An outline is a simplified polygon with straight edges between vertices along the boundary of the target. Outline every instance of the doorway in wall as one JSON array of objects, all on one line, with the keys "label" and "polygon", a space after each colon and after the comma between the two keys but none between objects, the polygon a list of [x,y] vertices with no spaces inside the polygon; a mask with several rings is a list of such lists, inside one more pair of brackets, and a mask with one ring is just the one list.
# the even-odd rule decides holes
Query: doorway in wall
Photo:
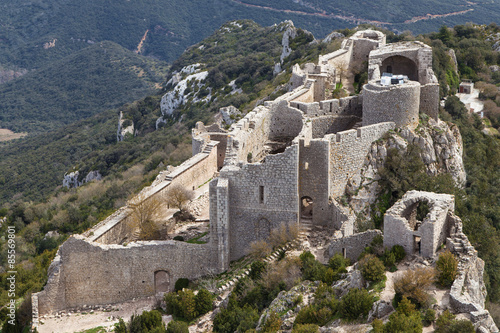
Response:
[{"label": "doorway in wall", "polygon": [[310,197],[306,196],[301,198],[301,218],[308,219],[312,219],[313,217],[313,199]]},{"label": "doorway in wall", "polygon": [[162,271],[156,271],[154,275],[155,287],[155,294],[159,294],[167,292],[169,292],[170,282],[170,277],[168,272],[166,271],[160,270]]}]

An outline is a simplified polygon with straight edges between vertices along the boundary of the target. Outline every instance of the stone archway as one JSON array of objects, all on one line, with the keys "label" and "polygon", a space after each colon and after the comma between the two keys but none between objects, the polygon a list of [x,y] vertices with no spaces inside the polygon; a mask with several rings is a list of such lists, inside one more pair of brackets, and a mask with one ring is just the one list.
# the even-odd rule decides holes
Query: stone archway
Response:
[{"label": "stone archway", "polygon": [[311,197],[305,196],[303,197],[302,197],[300,202],[301,206],[301,218],[306,219],[312,219],[313,217],[313,200]]},{"label": "stone archway", "polygon": [[170,276],[168,272],[163,270],[159,270],[161,271],[156,271],[154,274],[155,290],[155,294],[165,293],[170,291]]},{"label": "stone archway", "polygon": [[417,64],[409,58],[402,56],[398,55],[394,55],[384,59],[380,68],[380,72],[381,74],[385,72],[394,74],[395,75],[407,75],[409,79],[415,81],[419,81],[419,77],[418,68]]}]

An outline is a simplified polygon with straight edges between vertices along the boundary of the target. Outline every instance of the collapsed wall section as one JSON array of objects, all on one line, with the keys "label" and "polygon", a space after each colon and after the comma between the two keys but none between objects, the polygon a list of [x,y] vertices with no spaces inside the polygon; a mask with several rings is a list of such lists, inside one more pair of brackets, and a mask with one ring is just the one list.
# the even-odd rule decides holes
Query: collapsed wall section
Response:
[{"label": "collapsed wall section", "polygon": [[[42,315],[73,308],[79,308],[85,305],[100,305],[117,303],[136,298],[152,296],[159,292],[169,291],[173,290],[175,281],[180,278],[194,279],[210,273],[217,273],[217,259],[213,248],[207,244],[192,244],[175,241],[157,241],[132,243],[127,246],[115,245],[105,245],[91,242],[78,235],[72,237],[61,246],[59,250],[61,263],[59,269],[57,280],[49,279],[43,291],[37,294],[39,302],[39,314]],[[163,281],[155,281],[155,274],[160,271],[165,272]]]},{"label": "collapsed wall section", "polygon": [[380,138],[388,131],[395,128],[394,122],[386,122],[362,127],[355,130],[350,130],[330,135],[324,137],[330,142],[329,170],[330,196],[335,197],[343,195],[348,180],[359,172],[364,160],[369,152],[372,142]]},{"label": "collapsed wall section", "polygon": [[[445,243],[450,232],[450,228],[447,217],[448,213],[454,211],[454,197],[451,195],[417,191],[409,191],[395,204],[388,210],[384,216],[384,247],[392,248],[395,245],[402,245],[407,254],[417,253],[424,257],[433,257],[441,245]],[[422,221],[417,220],[416,216],[418,207],[421,204],[428,206],[428,213]]]},{"label": "collapsed wall section", "polygon": [[[230,260],[236,260],[249,253],[251,242],[268,238],[272,229],[276,228],[282,225],[292,225],[298,223],[298,159],[298,147],[295,145],[287,148],[283,153],[266,156],[265,160],[260,163],[246,164],[241,166],[227,165],[221,170],[218,183],[227,178],[228,186],[227,194],[217,191],[217,208],[220,200],[228,200],[228,218],[230,222],[229,248]],[[219,219],[221,214],[227,213],[218,209],[217,214]],[[210,198],[215,199],[212,186]]]},{"label": "collapsed wall section", "polygon": [[330,258],[337,253],[343,254],[344,258],[349,258],[353,262],[357,261],[359,257],[366,247],[370,245],[370,244],[376,236],[382,236],[382,232],[379,230],[369,230],[364,232],[336,239],[335,239],[328,244],[327,247],[328,258]]},{"label": "collapsed wall section", "polygon": [[258,160],[266,154],[265,145],[269,139],[271,123],[271,110],[267,107],[259,106],[249,113],[242,119],[233,125],[228,137],[225,164],[236,164],[239,162],[246,162],[250,159]]}]

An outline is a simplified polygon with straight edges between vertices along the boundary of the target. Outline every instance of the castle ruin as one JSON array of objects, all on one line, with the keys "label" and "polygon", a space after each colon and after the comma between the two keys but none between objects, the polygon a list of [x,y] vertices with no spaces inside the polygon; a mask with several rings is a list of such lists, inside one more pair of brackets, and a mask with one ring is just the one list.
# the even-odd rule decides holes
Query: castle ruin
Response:
[{"label": "castle ruin", "polygon": [[[385,36],[376,30],[358,31],[354,36],[344,41],[340,50],[320,57],[318,64],[307,64],[301,68],[295,65],[291,79],[292,91],[253,110],[226,131],[216,124],[208,126],[198,122],[192,131],[193,157],[169,173],[161,173],[153,185],[142,191],[142,200],[163,199],[172,186],[177,184],[190,188],[197,188],[211,179],[209,187],[210,221],[209,242],[204,245],[173,241],[140,241],[128,243],[127,221],[131,218],[131,207],[122,208],[84,234],[73,236],[63,244],[49,270],[49,278],[44,290],[33,296],[34,311],[38,316],[90,305],[109,304],[159,294],[173,290],[175,281],[180,278],[194,279],[227,270],[230,262],[248,254],[252,241],[267,239],[272,229],[299,224],[306,218],[311,224],[326,227],[335,236],[328,253],[342,252],[345,256],[353,257],[380,232],[374,230],[364,234],[354,234],[354,217],[335,199],[343,195],[348,180],[358,174],[372,142],[383,137],[388,131],[403,127],[414,129],[422,112],[437,120],[439,90],[437,80],[432,70],[432,48],[420,42],[386,44]],[[451,232],[453,199],[448,196],[433,195],[425,198],[432,206],[428,217],[416,228],[412,219],[413,200],[406,198],[387,213],[384,243],[389,246],[405,239],[405,249],[414,251],[416,236],[420,237],[421,256],[433,256],[437,246],[445,242],[454,245]],[[359,95],[336,99],[329,97],[339,80],[345,80],[348,91],[352,89],[349,75],[367,65],[369,82]],[[382,85],[384,73],[403,76],[398,82]]]}]

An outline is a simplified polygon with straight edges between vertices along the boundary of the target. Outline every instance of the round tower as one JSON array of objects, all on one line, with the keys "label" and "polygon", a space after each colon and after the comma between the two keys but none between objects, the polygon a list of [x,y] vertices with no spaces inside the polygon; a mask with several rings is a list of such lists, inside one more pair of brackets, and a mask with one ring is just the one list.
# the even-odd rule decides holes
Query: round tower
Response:
[{"label": "round tower", "polygon": [[417,127],[419,120],[420,90],[420,83],[415,81],[405,80],[394,84],[382,85],[379,79],[376,81],[372,81],[365,85],[363,89],[363,118],[362,122],[363,126],[384,122],[395,122],[397,127],[405,127],[413,129]]}]

